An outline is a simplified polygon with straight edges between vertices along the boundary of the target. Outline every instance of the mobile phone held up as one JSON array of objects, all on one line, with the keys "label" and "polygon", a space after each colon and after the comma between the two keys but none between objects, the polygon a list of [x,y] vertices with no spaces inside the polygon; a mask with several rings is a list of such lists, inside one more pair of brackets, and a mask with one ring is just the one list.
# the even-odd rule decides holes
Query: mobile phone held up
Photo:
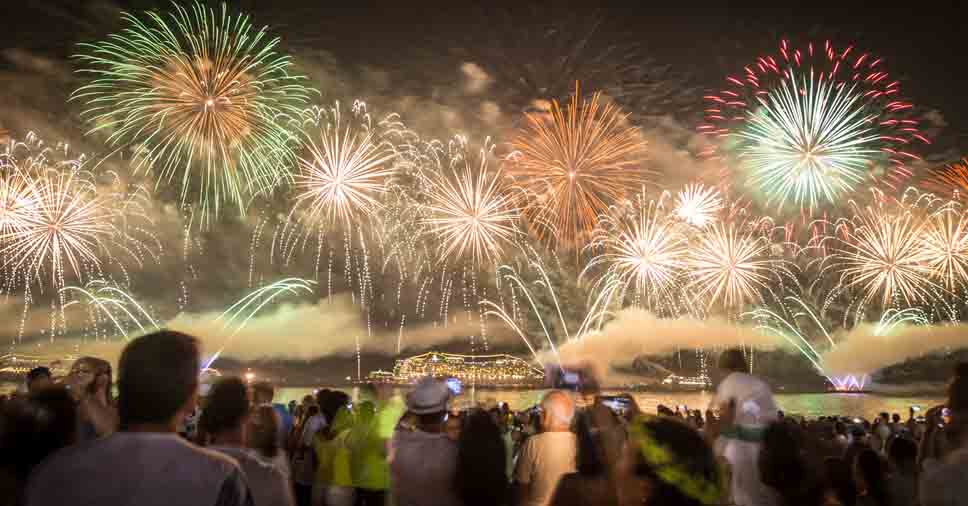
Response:
[{"label": "mobile phone held up", "polygon": [[447,378],[446,381],[447,386],[453,396],[459,396],[462,392],[462,384],[460,380],[456,378]]},{"label": "mobile phone held up", "polygon": [[547,388],[563,390],[579,391],[586,382],[586,373],[581,369],[567,369],[557,364],[546,365],[545,376],[545,383]]},{"label": "mobile phone held up", "polygon": [[599,402],[607,407],[616,414],[623,415],[628,412],[630,405],[630,401],[627,397],[621,396],[611,396],[603,395],[598,397]]}]

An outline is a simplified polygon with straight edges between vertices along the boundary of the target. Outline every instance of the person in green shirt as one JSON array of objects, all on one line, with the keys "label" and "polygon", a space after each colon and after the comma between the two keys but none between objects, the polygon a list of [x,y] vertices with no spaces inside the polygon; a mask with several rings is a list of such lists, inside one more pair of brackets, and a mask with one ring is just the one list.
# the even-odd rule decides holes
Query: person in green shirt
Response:
[{"label": "person in green shirt", "polygon": [[317,466],[313,489],[313,506],[349,506],[353,504],[353,483],[350,459],[350,452],[347,442],[347,438],[354,426],[354,416],[346,406],[339,408],[332,423],[314,437],[313,446],[317,459]]},{"label": "person in green shirt", "polygon": [[373,385],[372,390],[374,402],[365,401],[358,405],[356,422],[348,438],[350,450],[356,498],[355,505],[372,506],[384,506],[389,488],[388,442],[404,410],[401,400],[390,398],[390,390],[383,385]]}]

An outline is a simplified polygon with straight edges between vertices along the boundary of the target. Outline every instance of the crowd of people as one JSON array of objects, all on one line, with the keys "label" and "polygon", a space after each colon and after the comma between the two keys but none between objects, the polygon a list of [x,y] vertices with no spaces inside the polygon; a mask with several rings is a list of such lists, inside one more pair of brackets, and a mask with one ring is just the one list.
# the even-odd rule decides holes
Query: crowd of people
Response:
[{"label": "crowd of people", "polygon": [[591,386],[579,385],[577,391],[549,390],[538,406],[515,413],[505,404],[456,410],[448,383],[428,376],[400,399],[386,385],[372,385],[361,402],[341,391],[324,389],[286,406],[275,402],[273,385],[224,376],[200,394],[198,341],[185,334],[163,330],[129,342],[118,361],[116,384],[110,362],[88,357],[76,360],[66,378],[55,380],[43,366],[26,375],[26,392],[0,404],[0,505],[78,505],[483,506],[653,505],[832,506],[968,505],[968,494],[961,494],[962,478],[968,474],[968,363],[959,367],[948,387],[947,403],[920,414],[912,408],[906,420],[883,413],[873,421],[832,416],[811,420],[786,415],[778,409],[767,384],[749,373],[742,351],[728,350],[720,355],[718,387],[707,411],[660,407],[655,414],[641,412],[631,397],[600,396]]}]

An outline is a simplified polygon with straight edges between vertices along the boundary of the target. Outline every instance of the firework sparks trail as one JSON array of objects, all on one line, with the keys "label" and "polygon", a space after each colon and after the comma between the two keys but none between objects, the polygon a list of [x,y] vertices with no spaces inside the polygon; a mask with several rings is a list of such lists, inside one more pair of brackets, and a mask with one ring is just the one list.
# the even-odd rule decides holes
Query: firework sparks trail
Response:
[{"label": "firework sparks trail", "polygon": [[463,257],[468,251],[474,264],[479,266],[486,262],[495,262],[502,256],[505,245],[511,242],[515,236],[518,211],[514,204],[514,197],[505,185],[503,172],[500,168],[489,172],[487,164],[490,149],[486,143],[479,154],[479,161],[474,167],[464,154],[453,161],[464,169],[459,173],[453,166],[451,175],[442,173],[432,179],[432,189],[429,193],[430,202],[429,209],[432,217],[427,220],[432,232],[440,238],[440,260],[450,259],[455,252],[458,257]]},{"label": "firework sparks trail", "polygon": [[221,331],[228,334],[223,345],[219,349],[208,361],[202,369],[209,369],[234,338],[258,312],[271,303],[277,298],[284,295],[298,295],[302,293],[313,293],[316,285],[314,281],[298,278],[286,278],[252,291],[234,304],[216,318],[215,322],[221,324]]},{"label": "firework sparks trail", "polygon": [[96,44],[80,44],[85,53],[76,57],[93,80],[75,91],[72,98],[84,103],[84,115],[94,123],[91,132],[108,131],[107,144],[117,147],[135,147],[138,158],[136,169],[156,173],[157,185],[177,183],[183,204],[196,194],[203,210],[202,222],[229,203],[244,210],[248,199],[292,179],[287,169],[295,158],[293,150],[294,135],[286,128],[284,116],[297,116],[310,93],[300,77],[289,74],[293,67],[289,58],[275,52],[279,39],[270,38],[265,29],[254,29],[246,16],[232,16],[225,4],[217,11],[196,2],[190,9],[175,4],[168,17],[152,11],[141,17],[127,13],[123,14],[125,29]]},{"label": "firework sparks trail", "polygon": [[[73,286],[65,286],[59,290],[63,294],[75,292],[85,297],[87,305],[93,307],[111,321],[117,331],[124,339],[128,341],[131,330],[127,324],[132,324],[138,327],[138,331],[143,334],[148,331],[145,325],[150,325],[156,330],[160,329],[159,324],[151,314],[126,291],[113,285],[105,280],[92,280],[83,287]],[[65,308],[80,302],[79,300],[73,300],[65,304]]]},{"label": "firework sparks trail", "polygon": [[[546,269],[535,252],[526,247],[522,249],[528,260],[527,267],[540,275],[532,286],[544,290],[550,298],[561,334],[557,339],[549,322],[544,319],[538,306],[537,295],[529,285],[513,267],[506,265],[499,266],[496,271],[501,283],[507,287],[512,294],[518,294],[526,299],[533,315],[550,350],[558,358],[557,344],[578,340],[601,329],[609,314],[608,303],[614,296],[614,291],[620,288],[616,282],[611,287],[594,296],[575,333],[570,331],[562,309],[559,297]],[[532,353],[536,361],[541,362],[538,352],[528,337],[528,333],[522,327],[524,319],[513,297],[510,312],[497,301],[486,298],[480,301],[484,317],[494,316],[504,323],[519,336]]]},{"label": "firework sparks trail", "polygon": [[636,129],[626,124],[625,115],[614,105],[601,103],[600,94],[595,94],[588,101],[582,100],[577,88],[566,108],[562,108],[557,101],[553,103],[550,119],[544,115],[528,114],[526,124],[511,143],[515,150],[509,158],[509,173],[524,192],[527,200],[521,211],[540,240],[549,240],[555,244],[578,250],[593,232],[598,216],[606,212],[609,206],[621,202],[628,194],[639,191],[648,178],[644,168],[645,145]]},{"label": "firework sparks trail", "polygon": [[896,190],[911,174],[910,163],[919,160],[913,145],[929,143],[918,129],[918,121],[908,117],[913,106],[899,98],[899,82],[890,78],[880,59],[850,48],[836,49],[828,42],[797,49],[782,41],[778,55],[761,57],[746,67],[743,77],[728,76],[726,89],[706,95],[706,121],[699,130],[724,141],[707,154],[734,158],[749,187],[779,209],[790,205],[808,213],[822,206],[836,205],[842,198],[851,194],[865,181],[871,181]]},{"label": "firework sparks trail", "polygon": [[[834,376],[828,374],[824,368],[822,354],[825,350],[811,341],[814,336],[800,321],[805,320],[823,336],[830,349],[836,348],[837,344],[824,324],[824,319],[804,301],[797,297],[789,296],[784,299],[783,310],[778,312],[766,307],[760,307],[741,315],[755,323],[757,329],[765,333],[779,337],[791,345],[805,357],[821,375],[827,378],[837,391],[863,390],[870,378],[867,374]],[[902,326],[911,325],[926,325],[930,323],[924,312],[916,308],[895,309],[891,308],[881,314],[880,319],[871,329],[874,336],[887,336]],[[790,304],[794,309],[790,310],[786,303]]]}]

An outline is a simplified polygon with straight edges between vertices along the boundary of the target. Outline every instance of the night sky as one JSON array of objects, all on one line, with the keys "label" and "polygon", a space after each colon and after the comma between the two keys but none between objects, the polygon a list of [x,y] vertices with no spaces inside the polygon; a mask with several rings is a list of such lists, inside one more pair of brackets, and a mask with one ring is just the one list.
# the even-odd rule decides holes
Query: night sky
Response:
[{"label": "night sky", "polygon": [[[797,2],[769,8],[737,6],[722,2],[704,7],[616,7],[603,4],[578,9],[565,5],[501,5],[457,2],[401,6],[399,2],[358,5],[350,8],[323,6],[321,2],[262,1],[248,0],[229,4],[250,13],[256,26],[267,25],[321,89],[321,103],[362,98],[387,112],[395,109],[408,121],[432,136],[446,137],[456,130],[481,138],[488,135],[502,137],[531,100],[557,98],[572,85],[565,81],[543,97],[512,90],[515,65],[535,65],[508,53],[508,74],[501,76],[480,96],[466,97],[458,91],[466,84],[460,67],[483,53],[500,62],[486,47],[512,48],[557,27],[564,31],[587,29],[592,21],[599,22],[587,55],[579,52],[578,59],[593,57],[600,48],[615,45],[624,58],[659,70],[650,77],[669,82],[656,84],[663,101],[652,109],[647,99],[628,107],[634,116],[666,116],[687,133],[699,125],[703,91],[718,88],[727,74],[738,73],[758,55],[774,52],[782,37],[797,43],[830,40],[840,47],[851,44],[882,57],[892,76],[900,79],[903,96],[915,104],[934,143],[922,153],[931,163],[951,162],[968,153],[968,65],[964,64],[968,40],[962,31],[968,7],[958,1],[888,7],[874,3],[822,6]],[[6,0],[0,8],[0,96],[0,127],[22,136],[24,129],[50,130],[70,137],[77,133],[69,107],[58,110],[75,84],[70,57],[77,42],[99,40],[119,27],[118,11],[165,7],[169,2],[138,0],[114,2]],[[199,289],[200,306],[208,311],[226,304],[222,292],[239,293],[240,287],[229,279],[248,268],[243,259],[215,257],[216,265],[229,273]],[[225,254],[248,244],[248,224],[227,224],[223,246],[212,248]],[[499,105],[502,119],[488,123],[476,112],[484,99]],[[147,284],[166,282],[164,273],[147,277]],[[568,77],[581,77],[580,70]]]}]

